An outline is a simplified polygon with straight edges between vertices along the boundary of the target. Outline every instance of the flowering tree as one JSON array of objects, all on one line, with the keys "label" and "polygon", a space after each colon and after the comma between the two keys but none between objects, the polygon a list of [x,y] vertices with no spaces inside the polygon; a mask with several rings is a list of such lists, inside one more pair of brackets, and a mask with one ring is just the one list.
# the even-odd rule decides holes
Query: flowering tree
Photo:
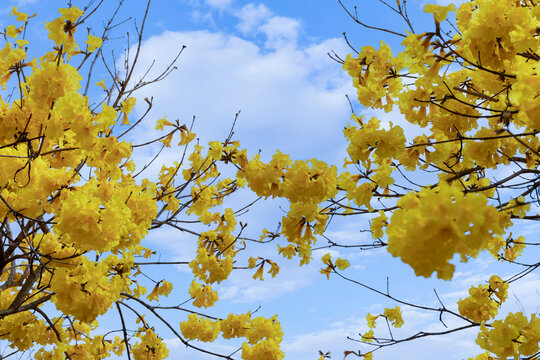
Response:
[{"label": "flowering tree", "polygon": [[[478,359],[509,358],[533,359],[539,354],[540,320],[535,313],[528,317],[521,312],[496,317],[500,306],[507,298],[510,285],[540,267],[536,241],[519,235],[527,224],[540,219],[537,211],[539,202],[540,166],[540,79],[537,68],[540,57],[540,6],[530,1],[507,1],[479,0],[466,2],[458,8],[454,6],[426,5],[424,12],[433,14],[434,31],[416,32],[407,14],[406,1],[380,2],[404,20],[405,33],[366,24],[355,9],[348,8],[338,0],[350,17],[360,25],[402,38],[403,50],[396,55],[383,41],[378,49],[366,45],[345,58],[335,57],[351,77],[360,103],[367,108],[401,112],[400,123],[383,127],[378,118],[367,119],[354,113],[344,132],[348,144],[345,171],[338,175],[336,168],[316,160],[293,163],[279,152],[270,165],[251,159],[244,170],[249,187],[259,195],[283,197],[291,201],[290,210],[283,220],[282,234],[290,244],[278,250],[286,257],[299,256],[301,264],[309,262],[316,235],[323,236],[331,218],[377,214],[370,222],[371,243],[341,244],[326,236],[327,248],[353,247],[365,249],[385,247],[389,253],[410,266],[418,276],[452,280],[455,269],[452,259],[458,254],[463,262],[488,250],[497,261],[515,264],[516,274],[504,280],[496,274],[469,290],[469,296],[459,300],[456,309],[441,302],[439,307],[411,303],[345,275],[349,261],[324,255],[321,273],[329,278],[332,274],[381,295],[401,305],[365,317],[370,330],[354,340],[372,347],[368,352],[345,350],[345,355],[370,359],[375,351],[388,346],[429,336],[443,335],[476,328],[478,332],[476,343],[485,351]],[[421,331],[402,338],[393,337],[391,327],[401,327],[404,322],[400,306],[438,314],[445,329],[441,331]],[[516,261],[528,244],[530,262]],[[449,318],[459,325],[449,329],[444,322]],[[386,324],[383,329],[376,329],[377,319]],[[411,129],[424,132],[419,136],[411,136]],[[320,351],[320,360],[330,356]]]},{"label": "flowering tree", "polygon": [[[506,280],[494,274],[486,284],[469,289],[470,296],[457,302],[458,311],[409,303],[346,276],[347,260],[324,255],[321,273],[329,278],[337,276],[370,289],[398,303],[458,319],[464,324],[440,333],[421,332],[406,338],[383,337],[376,326],[378,319],[386,319],[388,326],[400,327],[404,323],[399,306],[366,316],[370,330],[358,340],[374,346],[371,352],[345,351],[345,355],[370,358],[375,350],[408,340],[478,328],[477,343],[487,351],[478,358],[531,358],[538,353],[540,319],[515,312],[497,320],[497,312],[513,282],[540,267],[540,262],[520,263],[515,260],[526,248],[533,252],[537,244],[510,232],[512,225],[540,219],[531,210],[538,202],[539,175],[540,81],[535,67],[539,59],[540,7],[531,1],[474,0],[458,7],[429,5],[424,10],[434,15],[435,31],[416,34],[402,0],[392,6],[383,2],[406,21],[408,34],[382,29],[403,38],[403,51],[394,57],[389,46],[365,47],[343,60],[343,67],[351,76],[362,106],[389,111],[399,108],[404,123],[382,127],[379,120],[354,115],[344,132],[348,145],[347,171],[338,173],[337,167],[317,160],[294,161],[278,151],[267,164],[257,156],[250,159],[231,133],[222,141],[188,147],[196,135],[185,125],[159,118],[155,128],[164,132],[156,139],[135,145],[125,140],[146,120],[153,101],[145,98],[148,110],[136,119],[132,113],[137,89],[166,77],[174,68],[174,60],[156,79],[131,79],[139,56],[148,7],[136,30],[138,43],[126,53],[123,70],[105,59],[103,49],[117,24],[114,13],[99,36],[78,31],[102,3],[81,10],[75,6],[60,9],[61,16],[45,26],[54,47],[38,59],[27,59],[30,43],[23,38],[31,17],[13,8],[14,23],[4,30],[5,45],[0,52],[0,82],[14,91],[0,100],[0,209],[2,246],[0,250],[0,339],[8,341],[14,353],[35,349],[35,359],[97,359],[115,355],[136,359],[163,359],[169,352],[146,314],[168,328],[183,344],[216,357],[268,360],[284,358],[279,346],[283,335],[277,318],[256,317],[251,312],[215,317],[177,305],[167,307],[156,302],[171,293],[172,285],[165,279],[156,282],[147,296],[142,281],[144,264],[159,263],[143,242],[149,231],[167,226],[192,235],[199,249],[189,263],[194,279],[188,291],[193,307],[212,307],[219,297],[211,286],[224,280],[236,269],[235,257],[250,241],[242,235],[245,225],[235,220],[236,211],[226,205],[229,195],[246,186],[261,198],[280,197],[291,203],[278,231],[263,231],[260,242],[280,242],[276,251],[288,259],[298,256],[300,265],[311,262],[313,248],[333,217],[375,214],[369,230],[374,242],[353,245],[362,248],[386,247],[388,252],[413,268],[418,276],[453,279],[453,256],[459,254],[464,261],[487,249],[499,261],[515,263],[520,273]],[[156,180],[142,178],[150,163],[137,172],[132,151],[154,145],[179,147],[179,159],[152,175]],[[244,338],[240,353],[219,354],[189,341],[213,342],[218,338]],[[255,270],[253,277],[262,280],[265,270],[275,277],[280,269],[274,261],[253,255],[245,268]],[[118,331],[101,333],[96,318],[114,311],[118,316]],[[189,312],[180,326],[168,322],[163,309]],[[110,78],[94,83],[90,80],[96,63],[106,68]],[[424,129],[424,135],[408,138],[407,123]],[[200,232],[186,227],[194,217],[207,230]],[[219,174],[229,166],[237,177],[223,179]],[[87,95],[93,88],[103,90],[95,102]],[[327,238],[327,248],[346,246]],[[353,11],[347,10],[352,19],[366,26]]]},{"label": "flowering tree", "polygon": [[[14,8],[11,15],[14,23],[3,31],[5,42],[0,53],[1,86],[15,90],[0,101],[0,209],[2,245],[0,249],[0,338],[8,342],[14,354],[32,349],[36,359],[96,359],[123,354],[129,359],[162,359],[168,356],[168,349],[144,315],[150,312],[187,346],[215,356],[231,359],[232,355],[215,353],[190,343],[191,338],[210,342],[220,334],[225,339],[241,337],[247,339],[241,350],[244,358],[282,358],[279,344],[283,333],[275,318],[254,317],[249,313],[213,318],[193,310],[180,326],[168,322],[156,301],[170,293],[172,286],[166,279],[156,282],[149,292],[140,284],[141,266],[151,263],[152,251],[141,243],[149,231],[165,226],[191,233],[198,245],[197,256],[189,264],[195,276],[188,292],[195,307],[211,307],[218,297],[211,285],[227,278],[232,271],[239,234],[234,210],[211,211],[229,195],[245,185],[245,180],[218,178],[223,166],[242,168],[247,162],[246,152],[229,136],[222,142],[214,141],[206,148],[196,144],[189,154],[186,146],[196,137],[187,126],[164,119],[157,120],[156,129],[165,132],[161,137],[141,144],[133,144],[125,140],[145,119],[152,105],[152,99],[146,99],[147,111],[137,119],[130,114],[136,102],[134,95],[139,88],[165,78],[173,69],[175,59],[157,78],[134,81],[132,77],[139,55],[149,2],[142,21],[136,27],[138,42],[133,49],[127,49],[123,69],[117,69],[117,61],[106,61],[103,50],[113,29],[123,22],[115,20],[122,1],[99,36],[78,31],[104,2],[100,2],[88,8],[69,7],[59,9],[60,17],[45,25],[52,48],[38,59],[27,59],[31,45],[24,37],[31,17]],[[156,182],[141,177],[148,163],[138,173],[131,153],[135,149],[161,143],[161,149],[172,146],[174,140],[180,150],[178,160],[152,175]],[[96,318],[111,311],[118,314],[119,330],[100,334]],[[208,226],[208,230],[200,233],[184,228],[181,218],[188,215]],[[92,71],[101,64],[110,77],[92,84]],[[86,94],[93,90],[102,88],[102,94],[92,99]],[[127,323],[126,311],[136,318],[136,323]],[[276,264],[270,263],[274,275],[278,270]],[[179,311],[189,311],[181,306],[172,306]]]},{"label": "flowering tree", "polygon": [[[433,14],[434,30],[417,32],[407,14],[406,1],[397,0],[395,7],[384,1],[379,1],[404,20],[406,31],[402,33],[366,25],[355,10],[348,8],[338,0],[349,16],[360,25],[401,37],[403,50],[395,56],[389,46],[382,42],[379,48],[363,47],[342,61],[344,70],[351,76],[361,104],[371,109],[400,110],[402,122],[383,128],[377,118],[366,119],[353,114],[353,123],[343,131],[348,142],[348,157],[344,164],[352,171],[342,173],[338,180],[338,194],[328,193],[330,205],[321,211],[331,216],[379,213],[371,222],[372,247],[385,246],[390,254],[411,266],[417,276],[430,277],[435,273],[439,279],[452,280],[455,268],[451,261],[458,254],[463,262],[487,249],[497,261],[515,264],[516,274],[503,281],[497,274],[469,290],[469,296],[458,301],[456,312],[444,305],[433,307],[405,302],[384,291],[368,288],[402,305],[437,313],[445,329],[439,332],[422,331],[403,338],[394,338],[389,326],[402,327],[401,308],[387,309],[377,315],[367,314],[368,331],[357,340],[372,346],[372,350],[364,353],[348,351],[344,354],[371,358],[374,351],[387,346],[428,336],[447,334],[473,328],[478,328],[477,344],[486,351],[478,359],[509,358],[535,359],[539,354],[540,320],[534,312],[529,318],[519,311],[496,318],[500,306],[507,299],[509,286],[540,267],[537,250],[538,240],[519,236],[528,223],[539,220],[538,207],[539,203],[540,127],[540,79],[537,66],[540,59],[540,6],[531,1],[511,1],[473,0],[458,6],[425,5],[424,12]],[[321,271],[328,276],[332,273],[362,286],[367,286],[339,272],[340,264],[327,256],[322,260],[328,266]],[[386,318],[389,335],[375,330],[377,318]],[[527,246],[530,262],[515,261]],[[449,329],[443,320],[450,317],[462,324]],[[408,136],[412,127],[424,132],[419,137]],[[329,247],[341,246],[330,240]]]}]

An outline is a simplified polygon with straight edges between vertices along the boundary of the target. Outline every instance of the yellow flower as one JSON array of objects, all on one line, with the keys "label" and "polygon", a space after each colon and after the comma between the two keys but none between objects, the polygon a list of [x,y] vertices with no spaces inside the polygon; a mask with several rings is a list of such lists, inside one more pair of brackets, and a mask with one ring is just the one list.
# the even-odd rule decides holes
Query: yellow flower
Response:
[{"label": "yellow flower", "polygon": [[366,317],[366,320],[369,328],[374,329],[376,325],[375,326],[376,319],[381,315],[377,315],[375,316],[368,313]]},{"label": "yellow flower", "polygon": [[17,38],[19,33],[23,30],[19,28],[17,28],[13,25],[10,25],[6,27],[6,35],[9,37],[13,38]]},{"label": "yellow flower", "polygon": [[466,262],[466,256],[477,256],[481,250],[489,248],[491,239],[494,235],[503,233],[507,222],[507,217],[492,206],[487,204],[487,198],[482,194],[470,194],[464,195],[460,188],[452,186],[443,181],[436,189],[427,188],[417,193],[409,193],[398,200],[399,209],[394,212],[387,229],[388,241],[388,251],[394,256],[399,257],[413,268],[418,276],[430,277],[435,270],[438,277],[447,280],[451,279],[454,271],[454,265],[449,263],[456,253],[462,255],[462,259]]},{"label": "yellow flower", "polygon": [[101,47],[103,40],[100,38],[90,34],[88,34],[88,37],[85,43],[88,45],[88,52],[90,52],[90,53]]},{"label": "yellow flower", "polygon": [[121,102],[121,107],[120,111],[124,113],[123,118],[122,125],[128,125],[129,123],[128,116],[127,116],[132,110],[136,103],[136,98],[130,97]]},{"label": "yellow flower", "polygon": [[378,212],[379,216],[371,220],[371,224],[370,228],[372,237],[375,239],[381,238],[383,235],[383,227],[388,226],[388,221],[387,223],[388,218],[385,214],[384,211],[381,210]]},{"label": "yellow flower", "polygon": [[427,4],[424,8],[424,12],[429,13],[433,13],[434,18],[436,22],[440,23],[446,19],[450,11],[456,11],[455,5],[451,4],[447,6],[443,6],[435,4]]},{"label": "yellow flower", "polygon": [[174,126],[174,124],[168,121],[166,117],[163,118],[159,119],[158,119],[156,123],[155,129],[158,130],[164,130],[164,126]]},{"label": "yellow flower", "polygon": [[230,314],[226,318],[221,321],[220,328],[222,332],[222,337],[226,339],[241,337],[245,337],[249,331],[250,327],[251,313],[248,312],[247,314],[242,314],[238,315]]},{"label": "yellow flower", "polygon": [[164,359],[168,357],[169,351],[166,345],[161,338],[156,335],[153,329],[144,329],[139,331],[134,335],[141,340],[140,341],[132,345],[130,350],[134,359],[135,360],[153,360]]},{"label": "yellow flower", "polygon": [[180,146],[185,145],[191,142],[196,136],[196,134],[192,132],[191,132],[185,128],[186,129],[181,128],[181,141],[177,144]]},{"label": "yellow flower", "polygon": [[369,331],[361,335],[362,341],[368,342],[369,343],[373,342],[374,338],[374,333],[373,329],[370,329]]},{"label": "yellow flower", "polygon": [[343,270],[347,269],[350,265],[349,261],[345,259],[339,258],[337,258],[335,264],[338,269],[343,271]]},{"label": "yellow flower", "polygon": [[296,250],[294,245],[292,244],[290,244],[282,248],[279,244],[278,247],[278,253],[282,255],[284,257],[288,259],[291,259],[293,255],[294,257],[296,254]]},{"label": "yellow flower", "polygon": [[190,287],[189,292],[192,298],[194,298],[193,305],[200,308],[204,306],[206,308],[213,306],[218,299],[217,292],[212,290],[212,287],[209,285],[202,285],[193,280]]},{"label": "yellow flower", "polygon": [[105,86],[104,79],[100,80],[100,81],[95,83],[95,85],[99,86],[105,90],[106,91],[108,91],[107,87]]},{"label": "yellow flower", "polygon": [[13,7],[11,12],[10,17],[14,15],[15,16],[16,16],[17,21],[22,22],[26,22],[28,18],[28,16],[26,13],[20,12],[18,11],[18,7]]},{"label": "yellow flower", "polygon": [[385,308],[383,315],[391,322],[394,327],[399,328],[404,324],[404,322],[402,318],[402,313],[399,306],[398,306],[393,309],[387,308]]},{"label": "yellow flower", "polygon": [[151,301],[154,300],[159,300],[159,296],[168,296],[172,289],[172,284],[164,280],[162,280],[157,283],[152,291],[147,297],[147,299]]},{"label": "yellow flower", "polygon": [[209,148],[208,156],[212,159],[217,161],[222,159],[223,147],[221,142],[219,141],[213,141],[209,143],[210,150]]},{"label": "yellow flower", "polygon": [[470,287],[469,292],[470,296],[464,299],[460,299],[458,302],[458,309],[460,314],[476,322],[485,322],[496,316],[500,305],[494,301],[490,297],[489,287],[485,285],[481,285],[477,287]]},{"label": "yellow flower", "polygon": [[209,319],[203,318],[195,314],[188,315],[188,320],[180,323],[180,328],[182,333],[187,339],[192,340],[197,339],[204,342],[210,342],[214,341],[217,337],[220,331],[220,321],[213,321]]},{"label": "yellow flower", "polygon": [[69,21],[74,22],[84,13],[82,10],[75,6],[68,8],[60,8],[59,11],[61,14],[63,19]]}]

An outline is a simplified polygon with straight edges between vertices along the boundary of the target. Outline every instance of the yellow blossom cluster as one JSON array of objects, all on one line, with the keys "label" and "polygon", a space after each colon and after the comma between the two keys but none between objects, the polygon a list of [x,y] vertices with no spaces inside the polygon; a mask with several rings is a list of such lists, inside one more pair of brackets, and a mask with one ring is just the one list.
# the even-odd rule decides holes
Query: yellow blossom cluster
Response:
[{"label": "yellow blossom cluster", "polygon": [[134,335],[141,341],[133,345],[131,351],[135,360],[159,360],[168,358],[169,352],[167,348],[163,342],[161,338],[156,335],[153,329],[148,329],[142,328]]},{"label": "yellow blossom cluster", "polygon": [[394,327],[399,328],[404,324],[404,322],[402,318],[402,313],[400,307],[396,307],[392,309],[390,308],[385,308],[383,315],[384,317],[388,319]]},{"label": "yellow blossom cluster", "polygon": [[392,110],[394,102],[392,96],[397,95],[403,87],[402,81],[396,76],[403,68],[403,63],[394,59],[390,46],[381,41],[379,49],[375,50],[372,46],[368,46],[362,47],[357,59],[353,59],[351,55],[348,55],[343,67],[353,79],[353,86],[357,87],[358,99],[361,104],[367,107],[377,108],[381,108],[388,112]]},{"label": "yellow blossom cluster", "polygon": [[147,296],[147,299],[151,301],[154,300],[159,300],[159,296],[165,296],[165,297],[169,295],[172,289],[172,284],[167,281],[163,280],[156,283],[151,293]]},{"label": "yellow blossom cluster", "polygon": [[395,211],[387,228],[388,242],[388,250],[394,257],[399,257],[413,268],[417,275],[428,277],[437,272],[437,277],[448,280],[452,278],[455,266],[449,262],[456,253],[462,255],[462,260],[466,261],[467,256],[477,256],[480,251],[488,248],[488,243],[494,235],[500,235],[504,233],[505,225],[508,220],[506,215],[497,211],[494,207],[486,205],[487,199],[481,194],[465,194],[458,188],[442,182],[440,186],[434,189],[427,188],[418,193],[410,193],[399,199],[398,203],[399,209]]},{"label": "yellow blossom cluster", "polygon": [[210,285],[205,286],[200,284],[193,280],[189,290],[191,296],[194,298],[193,305],[200,308],[204,306],[206,308],[213,306],[218,299],[217,291],[213,291]]},{"label": "yellow blossom cluster", "polygon": [[267,165],[262,162],[259,155],[248,161],[238,176],[246,179],[249,187],[259,196],[270,197],[283,197],[287,199],[292,203],[319,203],[333,197],[337,193],[336,186],[337,168],[315,159],[310,160],[311,167],[308,162],[298,160],[293,163],[288,156],[278,151]]},{"label": "yellow blossom cluster", "polygon": [[247,360],[281,360],[284,356],[279,347],[283,334],[279,323],[276,316],[269,318],[257,317],[253,319],[251,313],[237,315],[231,314],[223,320],[214,320],[207,318],[203,318],[195,314],[190,314],[187,321],[181,322],[180,327],[183,335],[188,339],[196,339],[207,342],[214,341],[221,332],[224,339],[245,337],[247,341],[242,346],[242,359]]},{"label": "yellow blossom cluster", "polygon": [[344,134],[349,144],[347,151],[352,162],[361,161],[365,166],[372,155],[372,159],[378,163],[386,159],[399,159],[405,148],[405,137],[403,133],[403,129],[390,123],[390,130],[380,129],[380,121],[373,116],[365,125],[362,119],[353,115],[353,118],[361,127],[349,126],[344,129]]},{"label": "yellow blossom cluster", "polygon": [[500,305],[507,299],[507,294],[508,284],[504,282],[498,276],[494,275],[490,278],[489,285],[480,285],[477,287],[470,287],[469,292],[470,296],[464,299],[458,300],[458,309],[460,314],[478,323],[483,323],[493,318],[497,315]]},{"label": "yellow blossom cluster", "polygon": [[[38,317],[30,312],[21,312],[5,318],[0,321],[0,334],[3,334],[2,339],[7,340],[15,348],[23,350],[28,350],[35,344],[44,345],[49,344],[54,342],[54,334],[52,330],[48,330],[48,326],[43,319],[38,319]],[[0,305],[2,309],[8,308],[11,303],[15,298],[16,294],[12,289],[0,290]]]},{"label": "yellow blossom cluster", "polygon": [[335,262],[332,261],[330,253],[326,253],[321,259],[321,260],[326,267],[325,268],[320,270],[320,273],[326,275],[326,276],[329,281],[330,272],[335,271],[335,267],[342,271],[349,267],[350,265],[349,261],[345,259],[339,258],[336,259]]},{"label": "yellow blossom cluster", "polygon": [[507,240],[504,240],[502,236],[497,236],[490,242],[489,246],[489,250],[493,256],[497,259],[505,259],[509,261],[515,261],[517,257],[519,257],[525,248],[525,239],[522,235],[516,239],[512,239],[511,233]]},{"label": "yellow blossom cluster", "polygon": [[370,342],[374,339],[374,330],[376,327],[376,320],[380,317],[384,317],[390,324],[396,328],[402,327],[404,323],[402,316],[402,312],[400,307],[396,306],[395,308],[385,308],[383,313],[378,315],[373,315],[369,313],[367,314],[366,319],[367,324],[370,330],[363,335],[363,340]]},{"label": "yellow blossom cluster", "polygon": [[240,179],[245,179],[249,188],[254,191],[257,195],[265,197],[281,197],[287,199],[291,204],[287,216],[283,216],[283,228],[282,232],[291,244],[286,247],[279,247],[279,252],[289,258],[296,255],[301,257],[300,264],[310,263],[311,255],[311,246],[315,241],[314,234],[322,234],[329,216],[317,205],[337,195],[338,189],[337,168],[315,159],[308,162],[298,160],[293,163],[288,156],[278,151],[267,165],[261,161],[259,155],[246,162],[236,176]]},{"label": "yellow blossom cluster", "polygon": [[521,313],[509,313],[504,320],[497,320],[491,323],[489,328],[483,324],[482,325],[476,341],[479,346],[501,358],[505,358],[512,357],[516,360],[522,356],[532,356],[539,350],[540,336],[540,318],[536,318],[536,314],[532,314],[529,321],[526,316]]}]

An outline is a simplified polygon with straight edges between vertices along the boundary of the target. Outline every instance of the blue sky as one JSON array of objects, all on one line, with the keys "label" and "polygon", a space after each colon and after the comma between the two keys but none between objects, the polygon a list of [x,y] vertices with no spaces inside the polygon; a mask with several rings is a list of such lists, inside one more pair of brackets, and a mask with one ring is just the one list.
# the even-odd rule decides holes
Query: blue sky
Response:
[{"label": "blue sky", "polygon": [[[165,80],[142,90],[137,96],[141,105],[144,97],[154,97],[153,120],[166,116],[187,123],[196,115],[195,130],[202,142],[224,138],[237,112],[241,111],[235,136],[252,155],[259,151],[266,160],[278,149],[296,159],[318,158],[341,167],[346,147],[342,132],[350,117],[350,109],[345,94],[354,99],[355,92],[347,75],[326,53],[334,51],[342,57],[351,51],[341,35],[345,31],[355,47],[378,44],[382,38],[399,51],[399,40],[358,26],[349,19],[336,0],[293,1],[187,0],[153,0],[143,44],[138,76],[154,61],[156,71],[166,65],[183,45],[188,46],[178,61],[178,70]],[[251,279],[252,272],[240,271],[219,286],[220,303],[210,314],[219,316],[261,308],[258,313],[271,316],[277,312],[285,333],[283,345],[287,360],[315,360],[319,349],[332,352],[332,359],[341,359],[344,350],[370,349],[347,340],[346,336],[358,338],[358,333],[366,331],[365,316],[368,312],[377,313],[396,305],[366,290],[335,278],[330,281],[318,273],[321,266],[319,259],[327,251],[315,251],[313,263],[298,269],[297,260],[287,261],[278,257],[275,245],[254,247],[253,252],[277,260],[283,269],[279,277],[261,283]],[[490,256],[482,256],[465,265],[460,264],[453,282],[415,278],[412,270],[383,250],[332,252],[350,260],[352,266],[345,274],[384,291],[388,276],[392,293],[402,299],[436,307],[434,287],[448,306],[465,295],[469,287],[486,281],[492,273],[511,274],[508,269],[498,270]],[[447,359],[461,359],[478,353],[472,332],[446,337],[434,338],[381,350],[375,354],[375,359],[390,359],[399,354],[400,359],[431,359],[444,349]],[[162,260],[189,260],[195,248],[194,238],[168,230],[159,230],[148,237],[148,244],[157,248]],[[21,10],[41,14],[29,29],[29,39],[36,50],[46,42],[42,22],[55,17],[56,8],[66,5],[64,1],[9,0],[9,4],[18,4]],[[528,313],[538,311],[540,279],[533,274],[514,290],[515,296],[505,305],[508,312],[520,309],[516,297]],[[368,227],[368,218],[335,221],[329,229],[328,236],[343,243],[369,242],[368,234],[358,231]],[[282,213],[277,208],[278,202],[257,205],[241,220],[249,222],[250,233],[255,237],[263,228],[274,229]],[[405,24],[374,0],[357,2],[361,18],[372,24],[403,31]],[[174,304],[186,300],[191,277],[187,268],[170,267],[149,269],[147,273],[158,280],[162,277],[173,278],[176,289],[169,300]],[[437,317],[403,307],[405,326],[398,334],[409,335],[416,331],[442,329]],[[426,1],[410,0],[408,10],[416,28],[430,31],[433,27],[429,17],[420,12]],[[206,359],[199,354],[186,350],[165,329],[161,334],[170,344],[172,358]],[[119,18],[142,17],[144,1],[127,0]],[[363,109],[355,103],[357,112],[368,116],[377,115],[384,121],[400,122],[399,113],[386,114]],[[140,143],[153,130],[154,122],[149,120],[132,140]],[[113,1],[107,1],[106,7],[96,15],[95,25],[99,28]],[[226,351],[235,349],[225,342],[216,342],[207,348]],[[178,152],[168,151],[163,154],[162,162],[169,163],[178,158]],[[120,31],[110,44],[125,47],[126,39]],[[251,194],[241,194],[232,206],[254,198]],[[151,158],[152,153],[137,153],[137,160],[142,163]],[[182,315],[170,314],[173,325],[184,319]],[[0,9],[0,21],[6,21],[8,7]],[[105,75],[98,70],[94,75],[97,82]],[[145,109],[138,104],[136,111],[140,113]],[[530,235],[535,235],[535,229],[529,229]],[[250,253],[240,258],[246,260]]]}]

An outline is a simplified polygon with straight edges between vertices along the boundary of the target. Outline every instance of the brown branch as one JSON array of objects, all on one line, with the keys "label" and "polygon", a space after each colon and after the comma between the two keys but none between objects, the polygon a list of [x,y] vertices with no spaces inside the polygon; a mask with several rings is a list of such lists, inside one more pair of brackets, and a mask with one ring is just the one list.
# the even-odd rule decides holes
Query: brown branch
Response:
[{"label": "brown branch", "polygon": [[389,33],[395,35],[405,38],[407,36],[405,35],[388,29],[367,25],[367,24],[360,21],[357,16],[353,15],[344,5],[341,0],[338,0],[338,2],[345,11],[349,16],[352,19],[357,23],[362,26],[371,29]]},{"label": "brown branch", "polygon": [[183,338],[173,326],[157,312],[153,306],[149,305],[145,302],[131,295],[126,293],[122,293],[121,295],[133,300],[137,302],[149,310],[155,316],[166,326],[170,329],[173,334],[186,346],[198,351],[211,355],[230,360],[234,360],[229,356],[220,354],[209,351],[198,347],[191,344]]},{"label": "brown branch", "polygon": [[123,335],[125,344],[126,345],[126,349],[128,360],[131,360],[131,356],[129,348],[129,343],[128,341],[126,327],[123,315],[120,307],[118,302],[116,302],[116,306],[121,320],[122,326]]},{"label": "brown branch", "polygon": [[43,297],[34,301],[31,303],[24,305],[12,308],[11,305],[8,309],[4,310],[0,310],[0,319],[6,316],[13,314],[30,310],[35,310],[41,304],[45,302],[50,300],[51,298],[55,293],[50,293]]}]

